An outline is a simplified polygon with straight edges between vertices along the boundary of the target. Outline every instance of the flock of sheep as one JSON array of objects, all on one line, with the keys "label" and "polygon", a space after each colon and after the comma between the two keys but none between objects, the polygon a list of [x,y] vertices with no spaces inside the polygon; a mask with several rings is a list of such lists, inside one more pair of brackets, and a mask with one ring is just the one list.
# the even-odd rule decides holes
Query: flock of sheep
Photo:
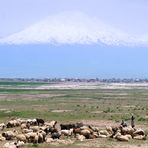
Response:
[{"label": "flock of sheep", "polygon": [[103,138],[113,138],[118,140],[119,141],[128,141],[131,139],[146,140],[146,135],[143,129],[136,129],[133,123],[129,126],[123,121],[119,126],[113,127],[106,126],[106,129],[100,129],[97,127],[92,126],[88,125],[84,125],[83,123],[67,124],[61,124],[57,123],[57,121],[46,122],[42,119],[25,119],[27,120],[21,119],[14,119],[12,120],[11,120],[6,123],[1,123],[0,126],[0,141],[6,141],[6,142],[3,147],[4,148],[19,148],[24,146],[25,144],[30,143],[36,144],[39,143],[43,143],[45,142],[50,144],[51,143],[58,142],[56,141],[63,143],[64,139],[72,143],[69,138],[82,141],[86,139]]}]

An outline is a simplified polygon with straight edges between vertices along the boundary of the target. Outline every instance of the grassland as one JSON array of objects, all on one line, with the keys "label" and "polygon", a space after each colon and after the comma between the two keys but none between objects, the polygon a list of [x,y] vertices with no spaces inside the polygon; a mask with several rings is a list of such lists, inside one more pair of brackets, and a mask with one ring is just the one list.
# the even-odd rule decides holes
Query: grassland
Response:
[{"label": "grassland", "polygon": [[[92,90],[90,85],[87,89],[75,89],[71,88],[67,89],[35,89],[42,85],[47,85],[43,83],[21,83],[17,82],[13,83],[9,82],[0,82],[0,121],[7,121],[14,117],[15,118],[42,118],[49,121],[52,120],[56,120],[59,122],[74,122],[81,121],[85,123],[94,124],[102,127],[109,123],[119,123],[123,118],[128,124],[132,113],[136,118],[136,124],[142,127],[146,130],[148,130],[148,91],[147,87],[132,87],[129,89],[116,88],[100,87],[93,89]],[[107,142],[101,143],[100,147],[107,147],[110,142],[114,143],[114,141],[108,141],[107,146],[106,143]],[[80,143],[76,143],[77,145],[81,145],[80,148],[84,145]],[[69,147],[75,147],[76,145],[71,146]],[[84,147],[87,147],[86,144]],[[49,85],[53,84],[48,84]]]}]

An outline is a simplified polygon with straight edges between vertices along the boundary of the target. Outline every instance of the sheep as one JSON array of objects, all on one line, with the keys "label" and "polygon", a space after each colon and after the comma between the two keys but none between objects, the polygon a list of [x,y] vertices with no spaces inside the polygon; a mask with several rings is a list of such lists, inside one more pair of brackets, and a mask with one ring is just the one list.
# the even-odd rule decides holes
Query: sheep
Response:
[{"label": "sheep", "polygon": [[57,132],[55,132],[51,134],[51,138],[55,139],[59,139],[61,135],[61,134]]},{"label": "sheep", "polygon": [[83,126],[84,126],[82,122],[78,122],[75,124],[75,128],[79,128]]},{"label": "sheep", "polygon": [[[114,127],[107,126],[106,129],[100,131],[98,127],[93,127],[89,125],[84,126],[83,123],[68,124],[57,124],[57,121],[46,122],[45,123],[43,119],[39,119],[38,118],[34,119],[30,119],[26,120],[19,119],[11,120],[5,125],[4,123],[0,124],[0,129],[3,129],[2,130],[6,127],[8,128],[20,126],[21,130],[22,133],[18,134],[17,135],[17,131],[9,131],[3,132],[0,136],[0,141],[11,140],[17,140],[17,142],[12,144],[8,143],[4,146],[10,148],[17,148],[22,146],[26,143],[41,143],[45,142],[50,143],[54,141],[55,142],[59,141],[60,144],[63,141],[57,139],[63,139],[62,135],[65,136],[71,136],[74,134],[75,138],[81,141],[85,139],[104,138],[111,137],[116,139],[119,141],[128,141],[133,138],[136,139],[141,140],[145,140],[146,138],[145,132],[141,129],[137,129],[133,128],[130,126],[126,126],[124,121],[122,121],[121,125]],[[9,145],[13,145],[12,147]],[[59,126],[60,125],[60,129]]]},{"label": "sheep", "polygon": [[69,130],[72,128],[79,128],[83,126],[83,123],[79,122],[78,122],[74,124],[60,124],[62,130],[66,130],[64,129]]},{"label": "sheep", "polygon": [[124,135],[129,134],[133,136],[133,134],[135,130],[135,129],[129,126],[130,127],[126,127],[120,126],[121,134]]},{"label": "sheep", "polygon": [[46,126],[42,126],[38,128],[41,129],[39,130],[45,131],[50,128]]},{"label": "sheep", "polygon": [[128,134],[126,135],[122,135],[119,130],[118,130],[114,137],[116,139],[119,141],[127,141],[125,142],[130,141],[128,140],[132,138],[132,136]]},{"label": "sheep", "polygon": [[54,141],[53,138],[47,138],[45,139],[46,143],[50,143]]},{"label": "sheep", "polygon": [[23,129],[27,128],[26,124],[24,123],[22,124],[21,125],[21,129]]},{"label": "sheep", "polygon": [[26,133],[25,136],[27,140],[29,143],[34,142],[35,137],[36,135],[36,133],[32,132],[28,133]]},{"label": "sheep", "polygon": [[85,136],[78,134],[76,136],[77,140],[84,141],[85,138],[86,140]]},{"label": "sheep", "polygon": [[89,127],[87,126],[83,126],[79,128],[82,130],[87,130],[91,132],[89,133],[93,133],[93,130]]},{"label": "sheep", "polygon": [[25,134],[26,138],[29,143],[38,143],[39,136],[38,135],[40,134],[33,132]]},{"label": "sheep", "polygon": [[45,137],[44,133],[40,131],[40,132],[35,133],[35,132],[25,134],[25,136],[28,142],[33,143],[41,143],[45,141]]},{"label": "sheep", "polygon": [[26,134],[24,133],[30,133],[34,131],[31,129],[24,129],[23,128],[22,133]]},{"label": "sheep", "polygon": [[48,122],[43,123],[46,125],[46,126],[55,128],[55,126],[57,123],[57,121],[52,121],[48,123]]},{"label": "sheep", "polygon": [[0,130],[3,131],[6,126],[4,123],[1,123],[0,126]]},{"label": "sheep", "polygon": [[93,134],[95,137],[96,138],[100,137],[99,136],[97,132],[93,132]]},{"label": "sheep", "polygon": [[46,132],[41,130],[38,132],[41,133],[43,137],[43,141],[45,141],[46,136]]},{"label": "sheep", "polygon": [[11,128],[20,126],[21,124],[19,120],[10,120],[6,125],[7,128]]},{"label": "sheep", "polygon": [[[91,134],[89,135],[89,139],[95,139],[97,137],[94,134]],[[97,136],[98,137],[98,136]]]},{"label": "sheep", "polygon": [[16,132],[10,131],[5,131],[7,132],[3,132],[2,135],[2,136],[6,138],[6,140],[13,140],[15,138],[16,134]]},{"label": "sheep", "polygon": [[82,129],[80,134],[86,137],[86,139],[89,139],[91,133],[88,129],[84,129],[83,131]]},{"label": "sheep", "polygon": [[1,135],[0,136],[0,141],[5,141],[7,139]]},{"label": "sheep", "polygon": [[80,134],[81,133],[81,129],[79,128],[74,128],[73,132],[76,137],[76,134]]},{"label": "sheep", "polygon": [[30,129],[34,131],[32,132],[36,132],[39,131],[39,126],[31,126]]},{"label": "sheep", "polygon": [[106,137],[108,136],[104,135],[99,134],[98,137],[99,138],[108,138]]},{"label": "sheep", "polygon": [[24,123],[22,124],[21,125],[21,129],[29,129],[30,128],[30,124],[28,123]]},{"label": "sheep", "polygon": [[71,128],[75,128],[75,124],[60,124],[61,130],[70,130]]},{"label": "sheep", "polygon": [[15,142],[8,143],[8,142],[4,144],[3,148],[17,148],[17,145],[16,147],[17,143]]},{"label": "sheep", "polygon": [[33,139],[32,139],[34,144],[38,143],[39,141],[39,136],[37,132],[35,136]]},{"label": "sheep", "polygon": [[94,131],[94,132],[98,132],[99,130],[99,128],[98,127],[94,127],[90,126],[88,127]]},{"label": "sheep", "polygon": [[[10,142],[9,144],[8,142],[4,144],[3,148],[10,148]],[[16,147],[15,146],[15,148],[16,148]]]},{"label": "sheep", "polygon": [[127,127],[127,124],[123,119],[120,125],[124,126],[122,127]]},{"label": "sheep", "polygon": [[17,148],[19,148],[25,145],[26,144],[22,141],[18,141],[16,145]]},{"label": "sheep", "polygon": [[141,135],[145,135],[145,132],[141,129],[137,129],[133,134],[134,136]]},{"label": "sheep", "polygon": [[71,136],[73,132],[73,129],[69,129],[71,130],[61,130],[61,134],[65,135],[66,136]]},{"label": "sheep", "polygon": [[111,138],[113,138],[116,134],[119,129],[119,127],[115,126],[116,127],[111,127],[112,129],[112,133],[110,137]]},{"label": "sheep", "polygon": [[109,136],[109,134],[107,130],[100,130],[99,133],[99,135],[102,135]]},{"label": "sheep", "polygon": [[129,137],[125,135],[117,135],[116,138],[118,141],[124,141],[128,142],[129,141]]},{"label": "sheep", "polygon": [[27,120],[22,119],[18,119],[21,125],[22,124],[26,124],[27,122]]},{"label": "sheep", "polygon": [[47,133],[45,134],[51,133],[51,134],[55,132],[59,132],[58,131],[57,129],[52,127],[53,128],[48,128],[45,130],[43,130]]},{"label": "sheep", "polygon": [[106,126],[106,129],[109,134],[113,134],[113,132],[112,127],[108,126]]},{"label": "sheep", "polygon": [[132,136],[129,134],[125,135],[129,138],[127,139],[132,139]]},{"label": "sheep", "polygon": [[45,141],[43,136],[42,133],[37,132],[39,133],[37,133],[38,137],[38,141],[36,142],[40,143],[43,143]]},{"label": "sheep", "polygon": [[87,126],[83,126],[79,128],[82,130],[84,130],[90,128]]},{"label": "sheep", "polygon": [[31,125],[35,126],[36,124],[37,126],[37,120],[35,119],[28,119],[27,122],[28,123]]},{"label": "sheep", "polygon": [[117,136],[121,136],[121,133],[119,129],[115,134],[115,136],[114,134],[112,138],[115,138],[115,140]]},{"label": "sheep", "polygon": [[25,135],[23,134],[20,134],[16,135],[17,142],[18,141],[23,141],[25,144],[27,141],[27,139]]},{"label": "sheep", "polygon": [[139,140],[146,140],[146,135],[138,135],[134,137],[134,139]]},{"label": "sheep", "polygon": [[44,125],[45,121],[42,119],[36,118],[37,125],[39,126],[40,125]]}]

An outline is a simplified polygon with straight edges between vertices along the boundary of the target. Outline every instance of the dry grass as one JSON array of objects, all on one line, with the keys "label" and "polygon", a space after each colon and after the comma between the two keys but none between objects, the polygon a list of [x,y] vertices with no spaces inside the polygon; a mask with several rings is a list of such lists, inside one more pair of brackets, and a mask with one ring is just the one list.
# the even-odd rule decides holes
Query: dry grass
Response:
[{"label": "dry grass", "polygon": [[[64,84],[64,89],[57,89],[60,85],[58,83],[56,89],[39,89],[43,84],[33,85],[30,84],[25,87],[25,89],[17,83],[14,88],[9,82],[9,87],[6,85],[0,88],[0,121],[5,122],[9,120],[14,117],[15,118],[42,118],[49,121],[52,120],[56,120],[63,123],[81,121],[87,124],[98,126],[101,128],[105,127],[105,125],[113,125],[118,124],[123,118],[128,123],[130,123],[130,118],[131,114],[134,114],[136,118],[136,125],[144,129],[148,132],[148,86],[144,84],[144,86],[140,85],[125,85],[99,84],[84,84],[79,84],[81,87],[74,88],[77,86],[66,88],[66,84]],[[137,147],[146,148],[146,142],[144,141],[140,142],[132,140],[131,142],[127,143],[122,143],[114,141],[103,139],[96,139],[94,140],[90,140],[83,142],[75,142],[74,144],[66,146],[60,146],[61,147],[98,147],[102,148],[119,147],[123,148]],[[49,147],[48,145],[44,144],[35,147]],[[58,146],[50,146],[51,147],[60,147]],[[49,88],[53,86],[51,83]],[[83,89],[79,89],[84,85]]]}]

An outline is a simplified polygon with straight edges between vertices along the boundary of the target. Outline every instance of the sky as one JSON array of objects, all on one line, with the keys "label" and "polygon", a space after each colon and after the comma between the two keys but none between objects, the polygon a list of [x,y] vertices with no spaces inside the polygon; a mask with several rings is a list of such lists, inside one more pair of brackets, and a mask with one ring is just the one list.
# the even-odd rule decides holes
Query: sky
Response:
[{"label": "sky", "polygon": [[56,77],[95,78],[97,77],[102,78],[148,78],[148,71],[147,67],[148,61],[147,54],[148,56],[148,8],[147,10],[148,0],[68,0],[0,0],[0,77],[5,78],[25,77],[26,78],[43,78],[47,77],[52,78]]}]

